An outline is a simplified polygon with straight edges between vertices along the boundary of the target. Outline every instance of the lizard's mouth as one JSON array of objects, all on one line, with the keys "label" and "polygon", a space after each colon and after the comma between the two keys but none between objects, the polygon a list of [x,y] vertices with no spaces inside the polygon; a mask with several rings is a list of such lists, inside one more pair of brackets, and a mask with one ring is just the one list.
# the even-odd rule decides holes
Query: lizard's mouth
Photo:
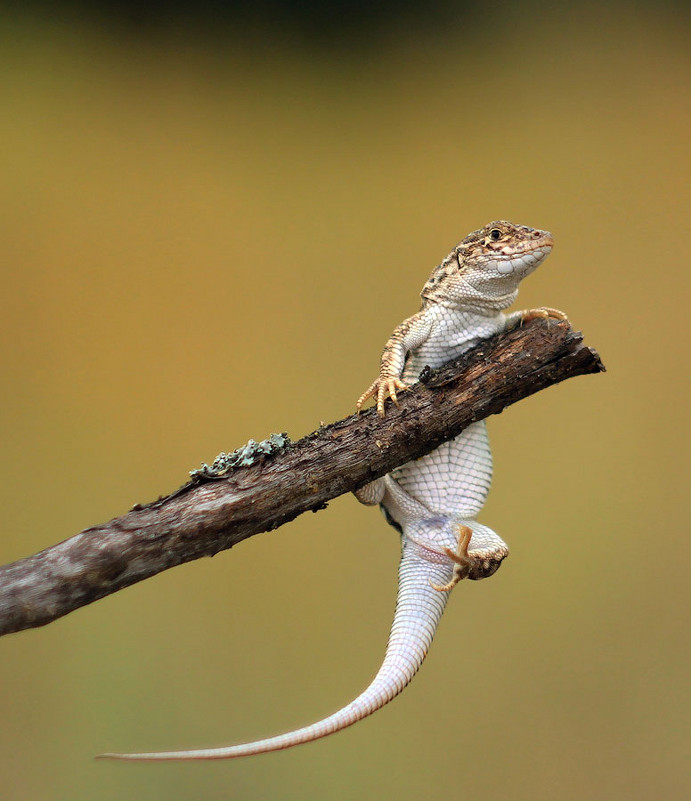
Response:
[{"label": "lizard's mouth", "polygon": [[506,256],[495,260],[497,272],[502,275],[509,275],[518,272],[531,271],[550,253],[551,247],[533,249],[528,252],[510,257]]}]

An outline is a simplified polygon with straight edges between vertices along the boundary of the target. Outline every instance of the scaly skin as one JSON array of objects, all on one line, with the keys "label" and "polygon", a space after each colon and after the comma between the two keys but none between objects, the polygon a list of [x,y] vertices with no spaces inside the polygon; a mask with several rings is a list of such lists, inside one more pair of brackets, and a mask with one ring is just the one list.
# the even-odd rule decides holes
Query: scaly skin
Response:
[{"label": "scaly skin", "polygon": [[[101,755],[108,758],[146,760],[194,760],[234,758],[279,750],[320,738],[349,726],[385,705],[404,689],[418,670],[427,653],[452,588],[463,578],[480,579],[493,575],[508,554],[508,547],[495,532],[474,520],[485,502],[491,481],[492,459],[484,421],[471,425],[455,438],[421,459],[406,464],[354,493],[363,504],[380,504],[389,522],[400,531],[402,543],[398,598],[391,632],[382,666],[366,690],[342,709],[314,724],[274,737],[235,746],[185,751]],[[552,249],[552,234],[503,221],[496,221],[468,235],[433,272],[422,291],[422,309],[395,329],[383,352],[379,376],[357,402],[358,410],[369,397],[375,396],[379,414],[383,416],[387,394],[397,403],[396,392],[414,384],[424,366],[437,367],[464,352],[481,340],[532,317],[567,318],[561,311],[543,308],[503,315],[503,311],[515,300],[521,279],[532,272]]]}]

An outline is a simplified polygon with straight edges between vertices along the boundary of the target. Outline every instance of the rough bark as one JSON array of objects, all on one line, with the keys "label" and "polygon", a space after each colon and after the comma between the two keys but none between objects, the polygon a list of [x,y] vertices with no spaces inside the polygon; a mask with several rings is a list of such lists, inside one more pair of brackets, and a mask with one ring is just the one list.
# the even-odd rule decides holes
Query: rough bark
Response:
[{"label": "rough bark", "polygon": [[88,529],[31,557],[0,567],[0,635],[44,625],[80,607],[176,565],[219,552],[255,534],[276,528],[304,512],[322,510],[330,499],[356,489],[401,464],[424,455],[468,426],[531,394],[573,376],[605,371],[597,353],[582,344],[582,337],[567,324],[535,320],[518,329],[488,340],[461,358],[435,371],[424,371],[419,384],[400,395],[400,409],[387,402],[387,416],[381,420],[373,409],[323,427],[271,456],[259,457],[253,465],[233,468],[224,477],[210,481],[190,482],[170,495],[140,506],[109,522]]}]

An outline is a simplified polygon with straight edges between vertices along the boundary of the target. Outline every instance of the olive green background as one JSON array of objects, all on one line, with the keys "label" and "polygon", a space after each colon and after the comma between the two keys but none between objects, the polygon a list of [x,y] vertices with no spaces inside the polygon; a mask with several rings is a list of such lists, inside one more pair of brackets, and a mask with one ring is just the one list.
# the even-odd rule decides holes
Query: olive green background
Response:
[{"label": "olive green background", "polygon": [[0,90],[2,94],[0,464],[0,560],[21,558],[178,486],[201,461],[278,430],[297,438],[347,413],[376,373],[379,353],[393,326],[417,309],[418,293],[432,267],[468,232],[498,217],[552,230],[557,242],[552,256],[521,288],[520,306],[559,306],[600,352],[609,371],[549,389],[489,421],[495,456],[495,484],[482,518],[509,541],[512,556],[492,580],[458,586],[422,672],[399,699],[367,721],[322,742],[268,756],[220,763],[150,765],[94,762],[103,750],[143,750],[221,745],[269,735],[318,719],[348,701],[366,685],[381,660],[394,604],[399,542],[378,514],[348,498],[219,555],[165,573],[40,628],[0,640],[0,795],[6,800],[294,799],[686,799],[684,723],[688,724],[688,355],[685,312],[689,287],[689,82],[688,21],[669,5],[655,12],[643,5],[547,15],[512,10],[425,35],[403,30],[361,49],[300,49],[282,41],[231,37],[222,45],[173,34],[152,40],[113,33],[105,23],[49,23],[39,15],[2,19]]}]

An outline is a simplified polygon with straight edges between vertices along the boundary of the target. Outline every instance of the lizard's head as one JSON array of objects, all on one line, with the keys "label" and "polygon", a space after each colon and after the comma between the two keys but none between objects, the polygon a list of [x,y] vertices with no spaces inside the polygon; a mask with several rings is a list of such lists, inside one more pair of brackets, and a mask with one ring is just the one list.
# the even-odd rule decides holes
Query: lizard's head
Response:
[{"label": "lizard's head", "polygon": [[518,281],[532,271],[550,252],[553,246],[553,239],[551,233],[502,220],[490,222],[483,228],[468,235],[458,246],[471,271],[480,269],[488,275],[495,274],[499,277],[516,275]]},{"label": "lizard's head", "polygon": [[552,252],[553,240],[550,232],[519,225],[503,220],[496,220],[466,236],[432,274],[423,291],[423,298],[440,302],[485,304],[493,308],[504,308],[512,303],[521,280],[532,272]]}]

